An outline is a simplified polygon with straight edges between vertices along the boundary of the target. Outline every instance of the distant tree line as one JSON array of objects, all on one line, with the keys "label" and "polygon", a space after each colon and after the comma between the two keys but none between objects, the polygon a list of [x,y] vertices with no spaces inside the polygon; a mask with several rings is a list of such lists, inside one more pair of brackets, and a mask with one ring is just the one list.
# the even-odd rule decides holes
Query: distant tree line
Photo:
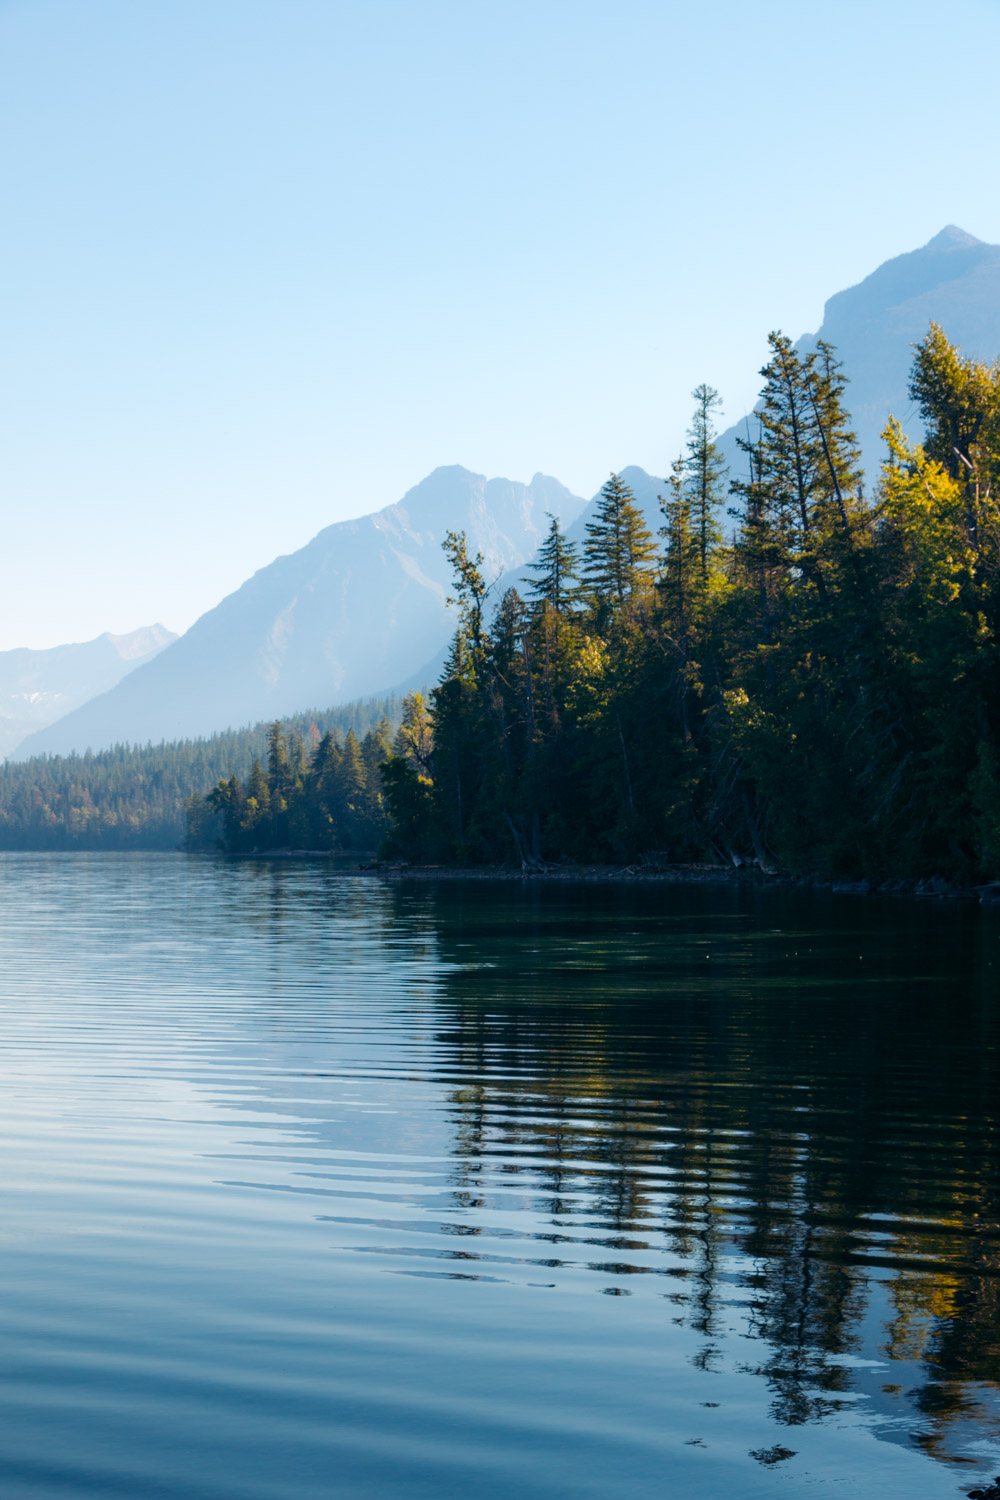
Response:
[{"label": "distant tree line", "polygon": [[463,534],[447,534],[459,623],[441,681],[431,692],[181,744],[10,764],[0,768],[0,848],[175,848],[187,813],[187,848],[373,850],[415,861],[541,864],[561,860],[754,862],[817,878],[945,876],[968,883],[1000,878],[1000,367],[965,358],[934,324],[915,352],[909,390],[927,426],[923,446],[911,445],[890,420],[881,474],[866,488],[845,402],[846,378],[829,344],[803,355],[782,334],[771,334],[760,402],[743,442],[748,475],[730,484],[716,444],[717,392],[699,385],[686,445],[661,494],[662,523],[654,536],[628,487],[613,474],[602,491],[580,548],[571,545],[554,519],[522,593],[510,588],[498,599]]},{"label": "distant tree line", "polygon": [[321,736],[314,731],[309,749],[300,731],[275,722],[268,728],[265,761],[255,755],[248,775],[243,780],[234,773],[220,780],[206,796],[194,795],[188,804],[186,849],[220,848],[230,854],[262,853],[275,850],[376,852],[390,831],[379,768],[392,756],[392,722],[384,713],[360,740],[352,727],[342,739],[335,725]]},{"label": "distant tree line", "polygon": [[[187,814],[194,805],[193,846],[217,847],[223,831],[221,818],[203,805],[205,788],[233,775],[247,777],[255,759],[267,756],[269,727],[262,724],[205,738],[145,746],[120,745],[101,752],[66,756],[43,756],[0,764],[0,850],[80,850],[178,849],[186,835]],[[330,710],[300,714],[287,722],[288,736],[299,735],[308,746],[320,742],[325,735],[364,737],[380,720],[395,726],[401,717],[401,703],[394,697],[352,703]]]},{"label": "distant tree line", "polygon": [[[760,862],[814,877],[910,877],[938,873],[968,882],[1000,877],[1000,367],[965,359],[934,324],[915,352],[909,391],[927,426],[923,446],[910,445],[894,420],[886,428],[886,458],[875,486],[866,490],[845,401],[845,377],[829,344],[802,355],[784,335],[772,334],[759,405],[743,443],[749,476],[729,484],[715,442],[716,391],[700,385],[687,443],[664,486],[660,535],[651,534],[629,488],[612,474],[577,550],[552,521],[524,595],[512,588],[494,602],[480,556],[471,555],[464,535],[448,535],[459,623],[442,679],[426,701],[418,693],[406,699],[400,732],[383,773],[391,828],[386,851],[411,859],[458,862],[670,859]],[[720,520],[728,504],[734,522],[726,540]]]}]

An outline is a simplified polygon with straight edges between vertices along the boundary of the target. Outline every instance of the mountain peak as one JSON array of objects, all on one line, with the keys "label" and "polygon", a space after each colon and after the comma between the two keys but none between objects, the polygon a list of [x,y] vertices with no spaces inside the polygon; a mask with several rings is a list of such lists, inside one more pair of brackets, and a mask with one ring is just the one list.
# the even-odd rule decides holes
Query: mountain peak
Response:
[{"label": "mountain peak", "polygon": [[[926,336],[930,322],[936,322],[965,355],[992,363],[1000,352],[1000,245],[983,242],[955,224],[948,224],[923,246],[887,260],[857,284],[834,294],[826,303],[822,327],[816,335],[805,334],[796,346],[803,354],[815,349],[819,339],[834,345],[850,383],[846,399],[871,482],[875,482],[885,451],[881,436],[890,414],[902,421],[904,432],[916,442],[923,436],[919,412],[907,391],[914,347]],[[746,478],[746,456],[738,446],[742,424],[736,424],[719,437],[732,478]]]},{"label": "mountain peak", "polygon": [[[212,734],[221,727],[286,717],[306,707],[367,696],[399,683],[426,686],[428,663],[439,660],[455,630],[455,619],[446,606],[452,572],[441,545],[448,530],[466,531],[472,556],[482,551],[487,580],[522,571],[546,535],[545,510],[573,519],[584,503],[552,479],[536,478],[531,485],[477,474],[460,465],[444,465],[409,490],[400,501],[368,516],[332,523],[300,549],[269,564],[201,618],[178,641],[107,690],[21,742],[18,756]],[[133,637],[102,641],[106,654],[119,653],[132,648]]]},{"label": "mountain peak", "polygon": [[946,251],[973,248],[985,243],[953,224],[948,224],[922,248],[933,251]]},{"label": "mountain peak", "polygon": [[178,635],[157,623],[125,634],[106,633],[105,638],[115,650],[120,658],[126,661],[134,661],[157,652],[178,639]]},{"label": "mountain peak", "polygon": [[178,637],[158,623],[120,636],[107,632],[91,640],[43,649],[19,648],[0,652],[0,758],[12,755],[27,736],[42,730],[60,718],[115,688],[130,671],[151,659]]}]

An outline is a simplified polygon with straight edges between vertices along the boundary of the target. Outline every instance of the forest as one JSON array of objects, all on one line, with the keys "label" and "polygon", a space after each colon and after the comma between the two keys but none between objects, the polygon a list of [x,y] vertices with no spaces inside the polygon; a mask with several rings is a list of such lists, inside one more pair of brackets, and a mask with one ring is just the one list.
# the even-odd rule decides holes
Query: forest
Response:
[{"label": "forest", "polygon": [[802,354],[781,334],[771,334],[760,400],[743,444],[749,477],[729,483],[714,440],[718,393],[700,385],[684,450],[664,486],[660,535],[651,534],[628,488],[613,474],[605,485],[580,550],[569,545],[555,521],[521,592],[510,589],[497,601],[463,535],[448,536],[459,622],[443,677],[427,702],[412,694],[383,776],[391,829],[385,852],[413,861],[520,862],[525,869],[561,861],[723,862],[777,869],[803,878],[891,880],[936,877],[970,885],[1000,879],[1000,702],[997,643],[1000,596],[1000,369],[963,356],[933,324],[915,352],[908,391],[926,425],[924,443],[912,446],[891,419],[880,474],[867,486],[846,403],[846,377],[830,345]]},{"label": "forest", "polygon": [[245,780],[234,773],[220,780],[206,796],[193,796],[188,803],[185,848],[190,852],[220,850],[233,855],[280,850],[373,854],[390,836],[390,823],[382,782],[382,768],[393,758],[392,721],[385,712],[360,740],[352,726],[342,738],[335,723],[321,735],[313,725],[309,750],[300,730],[275,722],[267,729],[266,768],[257,754]]},{"label": "forest", "polygon": [[543,867],[562,862],[720,863],[783,871],[802,878],[888,881],[939,877],[969,886],[1000,880],[1000,704],[997,633],[1000,604],[1000,367],[966,358],[934,324],[914,354],[909,392],[925,424],[923,445],[911,444],[890,419],[881,472],[867,484],[847,407],[847,379],[830,345],[802,354],[783,334],[771,334],[761,396],[743,442],[748,476],[730,481],[716,447],[717,392],[700,384],[685,445],[664,485],[656,535],[618,475],[605,484],[579,547],[570,544],[555,520],[520,589],[497,594],[462,534],[447,534],[458,623],[441,681],[430,691],[182,744],[9,764],[0,769],[0,848],[167,848],[245,853],[275,849],[374,851],[409,862]]},{"label": "forest", "polygon": [[[248,775],[255,759],[267,754],[269,727],[262,725],[220,733],[210,738],[143,746],[120,745],[99,753],[35,758],[0,764],[0,850],[78,850],[178,849],[186,836],[195,848],[217,847],[223,824],[204,804],[204,789],[224,777]],[[399,723],[401,702],[391,697],[348,704],[332,710],[303,713],[290,721],[286,732],[310,745],[318,744],[327,732],[363,738],[377,722]]]}]

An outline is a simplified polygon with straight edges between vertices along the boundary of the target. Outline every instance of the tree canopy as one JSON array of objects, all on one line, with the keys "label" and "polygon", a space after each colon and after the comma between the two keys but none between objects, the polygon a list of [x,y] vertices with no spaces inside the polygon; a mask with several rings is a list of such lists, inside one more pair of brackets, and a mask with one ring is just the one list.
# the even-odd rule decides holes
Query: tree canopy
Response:
[{"label": "tree canopy", "polygon": [[[588,522],[580,568],[553,520],[524,601],[512,590],[489,612],[458,537],[450,542],[463,609],[451,658],[428,706],[421,761],[398,743],[383,772],[392,827],[386,848],[404,856],[462,861],[701,860],[760,863],[816,878],[916,878],[938,873],[969,883],[1000,877],[1000,519],[995,498],[1000,454],[1000,367],[965,358],[934,325],[915,350],[911,390],[927,426],[925,445],[910,445],[890,422],[882,470],[867,488],[847,407],[847,379],[830,345],[803,354],[782,333],[771,334],[754,427],[743,442],[750,472],[727,487],[713,427],[720,400],[710,385],[697,386],[686,446],[663,485],[660,545],[622,477],[611,475]],[[728,498],[734,523],[727,538],[718,519]]]}]

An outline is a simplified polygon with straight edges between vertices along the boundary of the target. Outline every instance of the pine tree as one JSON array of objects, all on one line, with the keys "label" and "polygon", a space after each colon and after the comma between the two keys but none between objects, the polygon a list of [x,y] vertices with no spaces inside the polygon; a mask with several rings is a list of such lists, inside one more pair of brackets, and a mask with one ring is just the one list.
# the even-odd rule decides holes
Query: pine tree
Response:
[{"label": "pine tree", "polygon": [[[822,459],[814,427],[808,370],[787,335],[771,332],[768,339],[772,357],[760,372],[765,382],[757,409],[760,437],[753,454],[756,471],[748,486],[742,481],[735,487],[753,502],[755,525],[766,533],[769,556],[783,570],[796,566],[809,554],[813,498]],[[807,572],[815,579],[815,571],[807,565]]]},{"label": "pine tree", "polygon": [[365,736],[360,747],[365,775],[365,784],[362,802],[364,816],[369,831],[365,834],[365,843],[378,848],[388,831],[388,823],[380,770],[392,755],[391,736],[391,726],[384,716]]},{"label": "pine tree", "polygon": [[529,596],[535,603],[547,603],[559,614],[566,612],[575,598],[577,591],[574,586],[578,579],[578,548],[566,540],[556,517],[548,512],[549,528],[547,535],[538,552],[538,561],[527,565],[530,570],[540,575],[537,579],[523,580],[529,584]]},{"label": "pine tree", "polygon": [[244,799],[243,788],[237,776],[233,773],[229,778],[221,780],[206,798],[212,811],[222,815],[224,831],[224,846],[230,853],[242,849],[243,829]]},{"label": "pine tree", "polygon": [[[520,762],[520,747],[516,740],[523,739],[526,728],[526,716],[521,694],[521,682],[523,675],[523,640],[525,624],[525,607],[516,589],[512,588],[505,591],[491,625],[487,660],[489,673],[489,701],[496,732],[497,776],[493,780],[494,790],[505,807],[510,800],[509,785],[516,776]],[[505,785],[501,788],[497,783],[497,777],[503,777]]]},{"label": "pine tree", "polygon": [[183,848],[187,853],[206,852],[217,848],[219,843],[217,821],[209,804],[207,797],[197,792],[192,792],[187,799],[185,806],[185,828]]},{"label": "pine tree", "polygon": [[656,552],[654,538],[646,525],[633,493],[617,474],[612,474],[602,489],[594,517],[587,523],[584,547],[584,578],[598,604],[622,609],[650,579]]},{"label": "pine tree", "polygon": [[271,797],[276,803],[284,800],[289,787],[290,771],[286,739],[281,721],[275,721],[269,726],[267,756],[269,789]]},{"label": "pine tree", "polygon": [[259,760],[255,756],[245,790],[244,810],[241,824],[244,846],[251,848],[259,846],[268,847],[273,843],[270,786]]},{"label": "pine tree", "polygon": [[728,471],[717,445],[713,416],[721,409],[721,398],[715,389],[703,382],[691,394],[697,405],[688,433],[685,455],[683,462],[685,490],[692,504],[693,520],[697,535],[702,582],[707,582],[710,554],[721,543],[722,533],[717,517],[724,499],[725,481]]},{"label": "pine tree", "polygon": [[483,641],[483,613],[488,590],[482,571],[484,559],[479,551],[473,558],[469,555],[466,534],[448,531],[442,547],[453,567],[454,577],[455,597],[448,600],[448,604],[457,603],[459,608],[459,633],[470,647],[472,671],[477,674],[481,669],[481,657]]},{"label": "pine tree", "polygon": [[310,817],[310,844],[317,849],[331,849],[337,846],[339,835],[336,813],[338,794],[338,777],[341,752],[337,736],[329,730],[320,740],[315,750],[306,781],[306,794],[308,798]]},{"label": "pine tree", "polygon": [[983,542],[990,551],[989,539],[979,537],[984,525],[995,534],[997,527],[996,495],[1000,486],[1000,359],[990,366],[961,355],[961,351],[950,344],[939,325],[932,323],[926,337],[917,345],[908,393],[917,403],[926,424],[924,448],[927,457],[940,464],[951,478],[961,484],[965,499],[965,524],[968,538],[977,554],[977,572],[982,573]]},{"label": "pine tree", "polygon": [[[250,775],[252,758],[266,759],[269,726],[258,725],[236,731],[226,731],[205,739],[139,747],[121,746],[87,756],[43,758],[0,766],[0,848],[176,849],[182,839],[186,848],[224,848],[233,853],[275,847],[273,832],[258,824],[250,844],[248,831],[237,826],[230,841],[221,814],[208,804],[203,790]],[[356,734],[366,733],[384,711],[397,720],[401,705],[391,699],[343,705],[322,715],[308,714],[291,721],[283,730],[290,745],[296,733],[308,732],[310,746],[317,745],[325,730],[354,726]],[[324,847],[307,828],[300,839],[299,820],[292,831],[296,847]],[[291,797],[297,819],[310,794],[305,788]],[[190,817],[193,797],[203,805]]]},{"label": "pine tree", "polygon": [[962,355],[960,350],[949,342],[940,326],[932,321],[927,336],[917,344],[908,390],[926,424],[924,448],[927,457],[941,464],[952,479],[963,480],[990,413],[996,409],[1000,384],[1000,360],[990,367]]},{"label": "pine tree", "polygon": [[353,729],[349,729],[344,741],[337,771],[336,821],[343,832],[343,842],[350,847],[358,847],[358,840],[364,825],[366,778],[364,762],[360,746]]},{"label": "pine tree", "polygon": [[273,847],[285,847],[288,837],[288,809],[291,790],[291,769],[288,757],[287,744],[281,722],[276,720],[270,727],[268,733],[268,782],[272,828],[271,837]]},{"label": "pine tree", "polygon": [[441,843],[464,855],[469,848],[467,809],[476,805],[478,788],[481,783],[489,738],[487,727],[490,720],[490,680],[484,612],[488,589],[482,571],[483,555],[469,556],[465,533],[447,533],[443,547],[453,569],[455,598],[448,601],[459,604],[459,623],[449,651],[442,680],[432,695],[435,740],[434,763],[434,792],[440,824]]},{"label": "pine tree", "polygon": [[415,691],[408,694],[404,700],[402,720],[393,745],[393,754],[405,758],[420,772],[424,774],[428,771],[433,747],[433,729],[427,703],[422,693]]},{"label": "pine tree", "polygon": [[791,571],[809,580],[823,596],[827,587],[825,563],[829,541],[839,529],[839,544],[851,538],[851,515],[862,508],[860,456],[843,402],[846,383],[831,345],[824,342],[803,358],[784,334],[769,334],[771,358],[761,372],[765,382],[758,407],[759,440],[740,444],[751,459],[750,481],[737,481],[732,488],[744,498],[744,553],[758,573],[783,573],[787,582]]},{"label": "pine tree", "polygon": [[289,786],[292,787],[305,776],[306,769],[305,743],[302,734],[295,728],[289,730],[287,737],[287,750]]},{"label": "pine tree", "polygon": [[[697,598],[707,583],[712,536],[703,529],[705,516],[699,499],[693,498],[687,485],[688,471],[686,459],[681,458],[673,466],[667,497],[659,497],[664,519],[662,532],[666,545],[658,588],[663,608],[663,617],[676,649],[682,659],[687,661],[689,640],[694,619]],[[707,542],[710,551],[702,551]]]}]

